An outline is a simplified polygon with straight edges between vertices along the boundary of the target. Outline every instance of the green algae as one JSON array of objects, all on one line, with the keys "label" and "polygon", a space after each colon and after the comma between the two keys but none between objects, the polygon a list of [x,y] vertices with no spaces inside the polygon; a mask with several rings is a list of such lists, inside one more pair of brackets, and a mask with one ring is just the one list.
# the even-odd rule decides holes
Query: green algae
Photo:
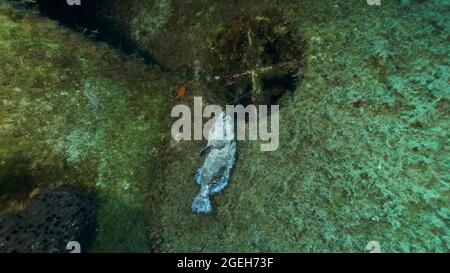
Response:
[{"label": "green algae", "polygon": [[[62,183],[70,183],[98,192],[99,230],[93,252],[365,252],[368,241],[380,241],[382,252],[448,252],[450,248],[450,214],[448,124],[449,111],[448,64],[448,4],[444,1],[390,1],[376,7],[366,5],[365,1],[229,1],[216,1],[209,6],[203,1],[163,1],[164,6],[155,5],[155,1],[107,1],[103,12],[143,48],[177,72],[165,75],[140,61],[127,58],[103,44],[90,42],[81,36],[48,20],[0,6],[0,66],[0,194],[5,201],[14,193],[38,187],[52,187]],[[169,107],[181,102],[172,98],[179,82],[190,80],[183,69],[190,69],[194,60],[202,59],[202,66],[215,65],[208,48],[233,18],[256,18],[276,6],[281,16],[292,25],[296,35],[307,42],[306,63],[294,94],[283,97],[280,122],[280,149],[270,153],[260,152],[258,142],[239,142],[237,164],[229,187],[215,199],[216,213],[206,217],[193,214],[189,207],[197,189],[192,178],[202,159],[197,156],[203,142],[177,142],[170,139]],[[189,85],[188,95],[180,101],[189,104],[196,91]]]},{"label": "green algae", "polygon": [[0,154],[1,170],[0,183],[2,203],[6,202],[12,194],[30,190],[37,187],[54,187],[60,184],[71,184],[97,192],[99,212],[99,235],[92,251],[145,251],[151,248],[147,240],[137,240],[129,236],[128,227],[122,224],[142,229],[133,233],[136,237],[140,233],[147,234],[146,228],[152,215],[151,203],[147,199],[147,194],[153,183],[157,183],[159,166],[155,162],[159,152],[159,147],[164,141],[163,124],[166,111],[165,96],[168,84],[157,70],[147,66],[141,61],[125,57],[103,44],[90,42],[84,37],[58,25],[54,22],[22,11],[15,10],[3,3],[0,7],[0,22],[1,86],[0,97],[3,104],[0,122]]},{"label": "green algae", "polygon": [[165,176],[166,186],[160,215],[164,238],[163,251],[216,252],[364,252],[369,241],[379,241],[383,252],[444,252],[449,250],[449,223],[448,146],[448,74],[442,65],[448,62],[448,28],[441,23],[441,31],[430,26],[432,20],[445,21],[447,4],[430,1],[422,4],[414,3],[408,5],[386,4],[381,8],[368,7],[363,3],[332,3],[314,13],[319,4],[306,6],[296,19],[298,31],[308,42],[307,63],[303,79],[294,96],[284,98],[280,124],[280,149],[271,153],[260,153],[258,143],[239,142],[239,156],[230,186],[216,200],[217,213],[210,217],[199,217],[190,213],[189,202],[195,194],[192,179],[200,160],[192,156],[201,148],[197,143],[176,143]]}]

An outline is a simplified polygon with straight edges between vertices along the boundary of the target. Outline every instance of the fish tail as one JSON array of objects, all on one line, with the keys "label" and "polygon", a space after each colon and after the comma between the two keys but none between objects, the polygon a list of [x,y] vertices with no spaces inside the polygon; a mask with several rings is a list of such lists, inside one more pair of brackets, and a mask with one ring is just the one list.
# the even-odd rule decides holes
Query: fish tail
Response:
[{"label": "fish tail", "polygon": [[194,199],[191,207],[193,212],[201,214],[207,214],[211,213],[213,209],[212,208],[211,202],[208,196],[202,195],[200,191]]}]

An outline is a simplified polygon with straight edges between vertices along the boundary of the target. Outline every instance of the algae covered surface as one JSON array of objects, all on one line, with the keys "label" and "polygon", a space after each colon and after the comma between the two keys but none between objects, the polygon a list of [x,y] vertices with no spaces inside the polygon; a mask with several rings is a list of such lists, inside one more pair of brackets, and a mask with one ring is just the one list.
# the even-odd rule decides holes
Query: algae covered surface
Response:
[{"label": "algae covered surface", "polygon": [[149,187],[158,180],[159,164],[158,159],[159,147],[165,142],[163,121],[166,113],[165,93],[168,83],[156,70],[137,60],[130,59],[103,44],[90,42],[81,35],[60,26],[56,22],[21,11],[17,11],[5,4],[0,7],[1,94],[0,159],[1,164],[0,173],[2,204],[3,209],[17,196],[23,197],[24,193],[40,187],[54,187],[61,184],[71,184],[98,192],[99,225],[97,241],[93,251],[148,251],[148,219],[152,214]]},{"label": "algae covered surface", "polygon": [[[45,17],[34,8],[25,9],[13,1],[0,1],[0,210],[7,212],[22,209],[35,191],[67,184],[95,193],[98,219],[97,237],[90,252],[367,252],[366,245],[373,240],[379,242],[383,252],[450,252],[449,60],[449,2],[436,0],[414,1],[382,1],[381,6],[372,6],[363,1],[165,1],[98,1],[95,12],[102,25],[108,24],[130,43],[152,56],[153,64],[138,55],[126,55],[121,49],[88,36],[93,30],[74,29]],[[218,73],[232,73],[260,65],[257,55],[281,57],[282,61],[296,60],[302,63],[291,76],[293,89],[280,95],[280,146],[275,152],[261,152],[260,141],[237,141],[238,154],[229,187],[213,199],[215,211],[210,215],[196,215],[191,210],[191,203],[198,190],[193,176],[203,160],[198,155],[206,141],[174,141],[169,133],[175,119],[170,117],[171,108],[179,103],[192,105],[194,96],[203,95],[205,103],[225,103],[232,97],[223,83],[215,84],[195,79],[214,77]],[[188,88],[185,96],[176,97],[175,93],[184,82]],[[272,43],[278,55],[258,49]]]}]

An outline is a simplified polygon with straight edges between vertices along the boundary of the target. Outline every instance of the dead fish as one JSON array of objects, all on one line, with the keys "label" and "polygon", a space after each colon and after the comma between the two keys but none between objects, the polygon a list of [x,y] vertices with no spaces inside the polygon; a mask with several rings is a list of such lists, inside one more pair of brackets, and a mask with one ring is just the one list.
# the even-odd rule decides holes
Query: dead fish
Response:
[{"label": "dead fish", "polygon": [[200,152],[205,158],[203,164],[198,170],[195,176],[195,182],[200,186],[200,190],[194,199],[191,207],[193,212],[201,214],[210,214],[213,210],[210,199],[211,196],[220,192],[228,185],[230,178],[231,171],[235,163],[236,149],[236,144],[233,125],[231,117],[227,116],[225,112],[222,112],[214,123],[210,128],[207,146]]}]

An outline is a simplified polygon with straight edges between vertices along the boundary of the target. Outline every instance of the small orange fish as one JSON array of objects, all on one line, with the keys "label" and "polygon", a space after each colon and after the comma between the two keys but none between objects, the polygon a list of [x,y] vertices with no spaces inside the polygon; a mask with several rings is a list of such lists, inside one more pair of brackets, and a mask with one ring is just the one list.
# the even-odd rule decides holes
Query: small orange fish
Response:
[{"label": "small orange fish", "polygon": [[179,89],[176,94],[176,97],[184,97],[186,92],[187,86],[187,84],[183,84]]}]

